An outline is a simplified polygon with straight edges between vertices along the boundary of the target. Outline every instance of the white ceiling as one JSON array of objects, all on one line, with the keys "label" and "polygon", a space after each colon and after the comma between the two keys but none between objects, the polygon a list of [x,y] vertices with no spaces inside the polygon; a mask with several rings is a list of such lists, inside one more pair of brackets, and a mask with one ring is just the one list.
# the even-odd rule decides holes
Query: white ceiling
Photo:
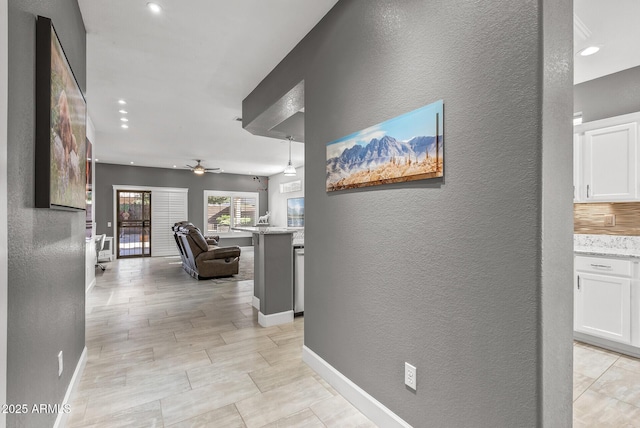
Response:
[{"label": "white ceiling", "polygon": [[[272,175],[283,170],[288,160],[288,141],[250,135],[235,118],[241,116],[241,102],[335,4],[338,0],[225,0],[156,0],[163,8],[163,12],[156,16],[146,6],[147,0],[78,0],[87,32],[87,99],[90,117],[96,129],[95,156],[100,162],[171,168],[175,165],[195,164],[194,159],[202,159],[205,167],[221,167],[226,173]],[[293,142],[292,160],[295,167],[304,164],[304,144]],[[119,98],[125,99],[129,129],[121,129]]]},{"label": "white ceiling", "polygon": [[[241,102],[335,4],[338,0],[156,0],[165,10],[156,16],[146,6],[147,0],[78,0],[87,31],[87,97],[90,116],[96,129],[95,156],[100,162],[171,168],[194,163],[194,159],[202,159],[205,167],[218,167],[229,173],[259,175],[271,175],[282,171],[288,160],[288,145],[285,141],[251,135],[234,118],[241,116]],[[601,51],[590,57],[575,56],[574,76],[577,83],[640,65],[640,49],[635,45],[640,38],[640,0],[616,0],[610,1],[574,0],[575,21],[579,27],[574,33],[574,52],[593,44],[601,46]],[[292,154],[294,167],[304,164],[304,144],[293,142]],[[119,98],[125,99],[129,129],[121,129]]]},{"label": "white ceiling", "polygon": [[580,83],[640,65],[640,48],[638,44],[640,40],[640,0],[574,0],[574,53],[593,45],[601,47],[599,52],[591,56],[585,57],[575,54],[574,71],[574,84]]}]

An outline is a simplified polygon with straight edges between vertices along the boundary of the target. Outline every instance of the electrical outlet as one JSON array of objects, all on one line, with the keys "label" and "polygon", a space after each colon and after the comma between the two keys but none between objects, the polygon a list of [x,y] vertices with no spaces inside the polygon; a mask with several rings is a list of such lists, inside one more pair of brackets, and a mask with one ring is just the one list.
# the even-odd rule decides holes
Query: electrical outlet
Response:
[{"label": "electrical outlet", "polygon": [[610,227],[615,226],[615,214],[606,214],[604,217],[604,226],[606,226]]},{"label": "electrical outlet", "polygon": [[113,224],[109,221],[108,223],[107,221],[107,227],[111,227],[112,225]]},{"label": "electrical outlet", "polygon": [[60,351],[58,355],[58,376],[60,377],[63,371],[63,351]]},{"label": "electrical outlet", "polygon": [[417,388],[417,368],[410,364],[405,362],[405,385],[414,390],[418,389]]}]

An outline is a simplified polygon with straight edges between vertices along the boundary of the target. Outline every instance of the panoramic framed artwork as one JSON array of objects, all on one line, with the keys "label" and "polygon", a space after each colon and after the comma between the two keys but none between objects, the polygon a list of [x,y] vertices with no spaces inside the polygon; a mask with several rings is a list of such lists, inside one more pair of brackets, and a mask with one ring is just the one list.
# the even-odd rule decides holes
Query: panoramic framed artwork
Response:
[{"label": "panoramic framed artwork", "polygon": [[39,16],[36,25],[36,105],[35,204],[37,208],[53,208],[67,210],[86,210],[86,175],[87,171],[86,138],[86,102],[61,45],[50,19]]},{"label": "panoramic framed artwork", "polygon": [[326,149],[326,192],[331,191],[434,178],[443,176],[443,168],[444,162],[443,99],[328,143]]},{"label": "panoramic framed artwork", "polygon": [[287,227],[304,227],[304,197],[297,198],[289,198],[287,201]]}]

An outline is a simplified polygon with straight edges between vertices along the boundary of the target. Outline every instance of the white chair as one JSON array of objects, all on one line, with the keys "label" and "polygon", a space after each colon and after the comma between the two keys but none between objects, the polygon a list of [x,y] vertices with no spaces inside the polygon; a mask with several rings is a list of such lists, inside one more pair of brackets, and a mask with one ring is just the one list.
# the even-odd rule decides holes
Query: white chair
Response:
[{"label": "white chair", "polygon": [[95,242],[96,258],[96,262],[95,266],[100,268],[103,271],[107,268],[103,265],[99,263],[99,257],[100,253],[104,248],[104,246],[106,238],[106,234],[103,234],[96,237]]}]

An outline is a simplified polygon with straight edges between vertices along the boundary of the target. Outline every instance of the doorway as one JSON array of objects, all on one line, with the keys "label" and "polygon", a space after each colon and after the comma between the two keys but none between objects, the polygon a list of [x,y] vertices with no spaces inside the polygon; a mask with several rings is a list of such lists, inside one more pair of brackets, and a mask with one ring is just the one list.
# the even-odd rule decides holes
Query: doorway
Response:
[{"label": "doorway", "polygon": [[122,191],[118,190],[116,198],[117,204],[117,242],[116,246],[117,250],[117,258],[151,257],[151,191]]}]

